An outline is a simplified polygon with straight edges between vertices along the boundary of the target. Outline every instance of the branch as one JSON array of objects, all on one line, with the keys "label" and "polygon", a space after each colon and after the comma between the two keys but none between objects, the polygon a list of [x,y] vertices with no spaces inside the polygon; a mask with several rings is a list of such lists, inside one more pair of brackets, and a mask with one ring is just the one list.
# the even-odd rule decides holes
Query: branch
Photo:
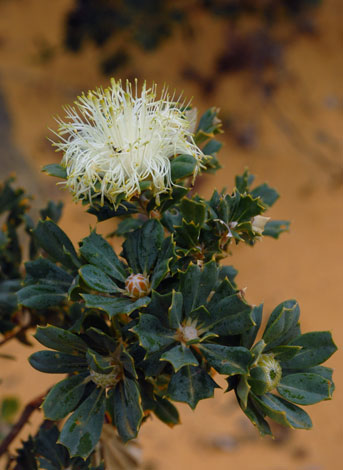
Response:
[{"label": "branch", "polygon": [[12,339],[16,338],[19,335],[24,332],[28,329],[32,327],[32,324],[21,327],[21,328],[14,331],[5,336],[0,342],[0,347]]},{"label": "branch", "polygon": [[27,404],[22,413],[18,421],[14,425],[9,433],[0,444],[0,457],[7,451],[9,446],[27,422],[34,411],[40,407],[47,392],[44,392],[43,394],[37,397]]}]

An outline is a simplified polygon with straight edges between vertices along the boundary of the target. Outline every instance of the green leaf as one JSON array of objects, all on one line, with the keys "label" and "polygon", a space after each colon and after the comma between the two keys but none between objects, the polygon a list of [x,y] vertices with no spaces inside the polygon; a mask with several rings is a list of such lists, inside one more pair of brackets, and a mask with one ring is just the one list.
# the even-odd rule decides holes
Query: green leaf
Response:
[{"label": "green leaf", "polygon": [[300,310],[298,304],[295,300],[287,300],[278,305],[271,314],[262,337],[267,344],[266,350],[270,350],[276,346],[288,344],[289,334],[297,323],[300,315]]},{"label": "green leaf", "polygon": [[138,387],[135,381],[127,378],[120,382],[119,382],[112,393],[111,406],[113,411],[114,421],[115,425],[122,440],[125,442],[136,437],[138,433],[143,416],[143,412],[140,399],[140,395]]},{"label": "green leaf", "polygon": [[205,156],[206,155],[212,155],[216,154],[222,147],[224,145],[220,142],[214,139],[213,139],[207,143],[203,148],[202,150]]},{"label": "green leaf", "polygon": [[198,361],[193,354],[190,348],[181,346],[182,345],[178,345],[162,354],[160,360],[165,360],[172,364],[175,372],[181,369],[183,366],[190,365],[196,366],[199,365]]},{"label": "green leaf", "polygon": [[218,388],[218,386],[206,371],[199,367],[191,366],[185,366],[173,375],[169,384],[167,393],[168,397],[175,401],[185,402],[194,410],[198,402],[202,399],[213,397],[215,388]]},{"label": "green leaf", "polygon": [[49,325],[45,327],[38,326],[37,330],[34,336],[40,343],[49,348],[67,353],[73,353],[76,351],[86,352],[87,348],[87,344],[77,335],[67,330],[53,326]]},{"label": "green leaf", "polygon": [[254,401],[263,412],[264,414],[283,426],[299,429],[310,429],[312,425],[311,419],[305,411],[297,406],[277,396],[268,393],[268,394],[258,397],[251,393]]},{"label": "green leaf", "polygon": [[44,249],[49,256],[54,260],[59,262],[72,270],[79,267],[80,265],[77,255],[72,243],[65,233],[51,220],[48,219],[44,221],[39,221],[37,227],[33,230],[33,234],[40,247]]},{"label": "green leaf", "polygon": [[322,332],[313,332],[304,334],[299,336],[290,342],[289,345],[300,346],[303,348],[291,359],[282,363],[282,367],[288,369],[300,369],[304,370],[310,367],[318,365],[326,361],[337,349],[337,347],[332,339],[331,333],[327,331]]},{"label": "green leaf", "polygon": [[129,233],[127,238],[123,245],[123,255],[127,261],[131,269],[136,273],[148,274],[155,264],[157,259],[158,253],[162,246],[164,235],[163,228],[160,222],[155,219],[149,219],[141,228]]},{"label": "green leaf", "polygon": [[125,216],[131,214],[137,213],[138,211],[135,205],[126,201],[121,201],[118,206],[114,209],[112,204],[108,203],[105,201],[104,205],[96,203],[93,198],[92,205],[86,211],[91,214],[96,216],[98,221],[99,222],[107,220],[111,218]]},{"label": "green leaf", "polygon": [[234,335],[241,334],[254,324],[252,317],[252,308],[244,301],[242,299],[239,293],[238,294],[225,297],[217,303],[217,302],[208,304],[210,315],[206,325],[208,329],[220,335]]},{"label": "green leaf", "polygon": [[120,314],[126,314],[128,315],[134,311],[134,310],[139,309],[148,305],[151,299],[148,297],[144,297],[140,298],[135,301],[131,299],[127,298],[113,297],[106,297],[98,295],[88,294],[80,294],[85,301],[85,305],[90,308],[96,308],[104,311],[111,317]]},{"label": "green leaf", "polygon": [[206,207],[204,203],[195,201],[194,199],[184,198],[180,204],[180,209],[184,220],[188,223],[192,223],[201,228],[205,221]]},{"label": "green leaf", "polygon": [[170,345],[175,341],[174,336],[174,331],[166,328],[162,326],[160,322],[155,316],[145,313],[140,315],[140,319],[138,324],[131,330],[138,335],[142,346],[150,354],[159,351],[164,348]]},{"label": "green leaf", "polygon": [[87,360],[89,367],[91,370],[101,374],[108,374],[113,370],[113,366],[108,359],[103,356],[95,351],[88,349],[86,355]]},{"label": "green leaf", "polygon": [[169,266],[170,262],[175,256],[175,247],[171,236],[163,240],[163,242],[160,250],[158,256],[151,279],[151,288],[156,289],[161,282],[166,276],[169,270]]},{"label": "green leaf", "polygon": [[143,223],[143,220],[135,218],[130,217],[123,220],[119,223],[116,230],[115,229],[114,235],[119,236],[125,236],[130,232],[135,230],[141,227]]},{"label": "green leaf", "polygon": [[38,309],[42,309],[50,307],[56,306],[67,300],[67,293],[61,293],[57,287],[50,285],[41,285],[32,285],[22,288],[17,294],[19,304],[31,308]]},{"label": "green leaf", "polygon": [[238,395],[240,405],[243,410],[246,410],[248,405],[248,399],[251,388],[245,375],[242,375],[239,379],[239,381],[236,389],[237,397]]},{"label": "green leaf", "polygon": [[96,266],[90,264],[82,266],[79,270],[79,274],[82,279],[89,288],[96,290],[100,292],[111,293],[119,292],[120,290],[118,286],[112,280],[103,270]]},{"label": "green leaf", "polygon": [[176,329],[180,326],[182,319],[183,297],[182,293],[180,292],[176,292],[174,289],[172,292],[172,302],[169,308],[168,313],[169,324],[171,328]]},{"label": "green leaf", "polygon": [[155,414],[158,418],[169,426],[173,427],[175,425],[180,423],[179,414],[176,408],[170,401],[164,398],[157,396],[155,398],[156,402],[155,406],[153,410]]},{"label": "green leaf", "polygon": [[74,412],[64,425],[59,438],[59,442],[68,448],[69,452],[72,457],[77,456],[87,458],[94,449],[100,438],[103,425],[105,410],[105,391],[101,388],[96,388],[80,406]]},{"label": "green leaf", "polygon": [[254,404],[251,399],[249,399],[246,408],[242,408],[247,417],[248,417],[254,426],[256,426],[259,432],[262,436],[268,435],[272,436],[272,433],[268,423],[265,420],[263,415],[260,411]]},{"label": "green leaf", "polygon": [[32,367],[33,367],[41,372],[50,373],[57,373],[59,374],[77,372],[83,372],[87,369],[87,364],[86,360],[84,356],[73,355],[59,352],[51,351],[39,351],[34,353],[29,357],[29,361]]},{"label": "green leaf", "polygon": [[263,235],[265,236],[269,236],[273,238],[278,239],[281,234],[289,231],[290,223],[290,221],[284,220],[272,220],[267,222],[264,228]]},{"label": "green leaf", "polygon": [[43,172],[45,172],[51,176],[57,177],[63,179],[67,179],[67,173],[66,168],[59,164],[47,164],[49,165],[45,165],[42,169]]},{"label": "green leaf", "polygon": [[270,187],[265,183],[255,188],[251,191],[251,194],[253,198],[260,197],[264,204],[270,207],[274,204],[279,197],[279,195],[276,190]]},{"label": "green leaf", "polygon": [[282,378],[277,388],[277,390],[281,396],[291,402],[302,405],[310,405],[331,398],[330,390],[331,382],[317,374],[309,373],[297,373],[288,375]]},{"label": "green leaf", "polygon": [[261,304],[261,305],[253,307],[251,316],[254,323],[249,329],[242,333],[241,340],[242,347],[243,346],[247,348],[250,349],[254,343],[255,340],[258,332],[260,328],[262,321],[263,308],[263,304]]},{"label": "green leaf", "polygon": [[251,362],[252,358],[250,351],[243,347],[231,347],[214,344],[202,344],[198,346],[211,366],[221,374],[229,375],[242,374],[248,374],[248,367]]},{"label": "green leaf", "polygon": [[279,362],[288,360],[292,358],[302,349],[301,346],[292,346],[286,345],[288,346],[278,346],[272,349],[272,351],[275,356],[275,357]]},{"label": "green leaf", "polygon": [[170,164],[171,170],[171,177],[172,181],[176,181],[182,179],[191,175],[193,175],[197,162],[193,156],[189,155],[181,155],[171,160]]},{"label": "green leaf", "polygon": [[127,275],[124,267],[118,258],[110,244],[100,235],[93,231],[88,237],[82,240],[80,251],[83,257],[91,264],[98,267],[108,275],[121,282],[125,282]]},{"label": "green leaf", "polygon": [[75,409],[82,397],[85,389],[85,374],[78,374],[69,377],[56,384],[49,392],[44,401],[42,406],[44,411],[45,417],[52,420],[58,420],[62,419]]}]

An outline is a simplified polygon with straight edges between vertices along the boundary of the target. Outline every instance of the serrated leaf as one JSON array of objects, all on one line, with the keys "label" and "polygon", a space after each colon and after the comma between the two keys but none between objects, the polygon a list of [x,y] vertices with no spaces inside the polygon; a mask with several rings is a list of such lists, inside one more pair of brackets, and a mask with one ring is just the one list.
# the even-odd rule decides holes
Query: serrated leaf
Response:
[{"label": "serrated leaf", "polygon": [[196,159],[190,155],[180,155],[180,156],[173,158],[170,163],[171,177],[172,181],[176,181],[184,178],[189,176],[193,174],[197,163]]},{"label": "serrated leaf", "polygon": [[49,256],[56,261],[58,261],[66,267],[74,270],[80,266],[80,263],[72,243],[65,233],[51,220],[46,220],[44,221],[39,221],[37,227],[33,230],[33,234],[40,247],[44,249]]},{"label": "serrated leaf", "polygon": [[234,335],[241,334],[254,324],[252,317],[252,308],[242,300],[240,294],[238,294],[225,297],[218,302],[210,304],[208,306],[210,313],[210,317],[208,320],[206,325],[209,330],[220,335]]},{"label": "serrated leaf", "polygon": [[85,305],[90,308],[97,308],[104,311],[111,317],[120,314],[126,314],[128,315],[137,309],[144,307],[148,305],[151,299],[148,297],[144,297],[140,298],[135,301],[128,298],[114,297],[106,297],[98,295],[88,294],[80,294],[85,301]]},{"label": "serrated leaf", "polygon": [[115,208],[113,208],[113,205],[108,203],[107,204],[106,200],[104,205],[97,203],[93,200],[91,205],[86,211],[91,214],[96,216],[98,221],[99,222],[107,220],[111,218],[125,216],[131,214],[137,213],[138,211],[135,205],[126,201],[121,201],[119,205]]},{"label": "serrated leaf", "polygon": [[105,409],[105,391],[101,388],[95,388],[85,401],[77,408],[64,425],[59,438],[60,443],[67,447],[72,457],[77,456],[87,458],[94,449],[100,438],[102,428],[104,419]]},{"label": "serrated leaf", "polygon": [[121,282],[125,282],[127,275],[124,267],[118,258],[110,244],[100,235],[93,231],[88,237],[82,240],[82,243],[80,247],[80,251],[83,257],[91,264],[98,267],[108,275]]},{"label": "serrated leaf", "polygon": [[42,169],[42,171],[50,175],[51,176],[57,177],[63,179],[67,179],[67,173],[66,168],[59,164],[47,164],[49,165],[45,165]]},{"label": "serrated leaf", "polygon": [[272,220],[267,222],[264,228],[262,235],[267,236],[269,236],[275,239],[278,239],[281,234],[289,231],[290,223],[290,221],[284,220]]},{"label": "serrated leaf", "polygon": [[181,369],[183,366],[190,365],[196,366],[199,365],[198,361],[195,357],[190,348],[181,346],[182,345],[178,345],[167,351],[161,355],[161,360],[167,361],[172,364],[175,372]]},{"label": "serrated leaf", "polygon": [[279,197],[279,195],[276,190],[272,188],[265,183],[255,188],[251,191],[251,194],[253,198],[260,197],[264,204],[265,204],[270,207],[274,204]]},{"label": "serrated leaf", "polygon": [[155,414],[158,418],[169,426],[173,427],[175,425],[180,423],[179,414],[176,408],[170,401],[164,398],[157,396],[155,397],[156,403],[153,410]]},{"label": "serrated leaf", "polygon": [[254,404],[252,400],[248,400],[247,406],[246,409],[242,408],[244,412],[254,426],[256,426],[259,432],[262,436],[267,435],[273,436],[272,435],[272,433],[268,423],[267,422],[264,418],[264,416],[261,412]]},{"label": "serrated leaf", "polygon": [[250,351],[246,348],[237,346],[235,347],[231,347],[214,344],[202,344],[198,346],[211,366],[219,372],[219,373],[227,375],[244,374],[248,374],[248,367],[251,362],[252,358]]},{"label": "serrated leaf", "polygon": [[292,338],[293,330],[296,326],[298,322],[300,314],[299,304],[295,300],[288,300],[279,304],[273,311],[268,321],[262,337],[267,344],[266,351],[268,351],[279,345],[285,345]]},{"label": "serrated leaf", "polygon": [[131,330],[139,336],[140,343],[144,349],[146,349],[149,354],[152,353],[157,352],[164,348],[170,345],[175,341],[174,336],[174,331],[163,327],[159,320],[154,316],[149,314],[143,313],[140,317],[139,323]]},{"label": "serrated leaf", "polygon": [[171,237],[167,237],[163,242],[160,250],[158,256],[151,278],[151,288],[156,289],[164,278],[165,278],[169,270],[169,264],[172,259],[175,258],[175,250],[174,243]]},{"label": "serrated leaf", "polygon": [[251,348],[256,338],[258,332],[260,328],[262,321],[263,308],[263,304],[258,305],[260,306],[254,306],[252,309],[252,321],[255,323],[249,329],[242,333],[241,340],[241,345],[249,349]]},{"label": "serrated leaf", "polygon": [[337,347],[332,339],[331,333],[327,331],[322,332],[313,332],[304,334],[299,336],[290,342],[289,345],[300,346],[303,348],[291,359],[282,363],[282,367],[288,369],[299,369],[304,370],[314,366],[316,366],[326,361],[337,349]]},{"label": "serrated leaf", "polygon": [[63,292],[58,292],[58,288],[54,286],[50,285],[41,285],[33,285],[27,286],[23,288],[17,293],[18,303],[29,308],[40,309],[56,306],[67,300],[67,293]]},{"label": "serrated leaf", "polygon": [[37,330],[34,336],[40,343],[47,347],[55,350],[64,352],[69,353],[73,353],[76,351],[86,352],[87,348],[87,344],[77,335],[61,328],[49,325],[45,327],[38,326]]},{"label": "serrated leaf", "polygon": [[280,424],[289,427],[299,429],[310,429],[312,426],[312,421],[305,411],[297,406],[275,395],[269,393],[258,398],[255,394],[251,394],[254,400],[262,410],[264,414]]},{"label": "serrated leaf", "polygon": [[115,283],[103,270],[96,266],[90,264],[82,266],[79,270],[79,274],[82,279],[87,286],[92,289],[96,290],[100,292],[111,293],[119,292],[121,290]]},{"label": "serrated leaf", "polygon": [[122,440],[125,442],[136,437],[138,433],[143,416],[143,412],[140,401],[140,395],[138,387],[135,381],[127,378],[120,382],[119,382],[112,393],[111,403],[115,425]]},{"label": "serrated leaf", "polygon": [[86,360],[84,356],[80,356],[64,353],[52,351],[39,351],[34,353],[29,357],[29,361],[32,367],[33,367],[41,372],[50,373],[57,373],[59,374],[85,371],[87,364]]},{"label": "serrated leaf", "polygon": [[169,324],[171,328],[176,329],[180,326],[182,319],[183,300],[183,296],[181,292],[176,292],[174,289],[172,292],[172,301],[170,306],[168,310],[168,316]]},{"label": "serrated leaf", "polygon": [[69,377],[56,384],[49,392],[44,401],[42,406],[44,411],[45,417],[52,420],[58,420],[62,419],[75,409],[82,397],[85,389],[85,374],[77,374]]},{"label": "serrated leaf", "polygon": [[206,371],[199,367],[193,366],[185,366],[173,375],[169,384],[167,393],[168,397],[173,400],[187,403],[193,410],[201,399],[209,398],[214,395],[214,389],[219,387],[217,385]]},{"label": "serrated leaf", "polygon": [[310,405],[330,398],[330,388],[331,382],[317,374],[309,373],[297,373],[288,375],[282,378],[277,388],[277,390],[282,397],[291,402],[302,405]]}]

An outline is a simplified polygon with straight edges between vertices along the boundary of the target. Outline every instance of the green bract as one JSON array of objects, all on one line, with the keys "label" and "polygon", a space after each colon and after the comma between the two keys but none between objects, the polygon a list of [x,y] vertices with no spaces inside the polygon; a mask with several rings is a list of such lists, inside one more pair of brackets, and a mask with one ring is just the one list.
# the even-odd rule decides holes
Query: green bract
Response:
[{"label": "green bract", "polygon": [[[299,324],[300,310],[296,300],[281,302],[270,315],[261,339],[255,342],[262,322],[262,306],[250,306],[235,282],[236,268],[219,264],[241,242],[252,246],[266,234],[276,238],[290,226],[287,221],[269,220],[263,215],[279,196],[276,191],[265,184],[252,188],[253,177],[246,171],[235,179],[235,187],[230,193],[215,191],[209,201],[191,193],[195,160],[191,155],[176,155],[171,164],[172,190],[155,197],[148,181],[143,181],[137,194],[128,202],[119,197],[115,204],[95,199],[87,211],[97,216],[98,223],[115,217],[120,220],[111,236],[123,236],[122,251],[116,253],[110,242],[95,229],[75,247],[57,223],[61,207],[50,204],[36,226],[24,215],[27,208],[21,191],[14,191],[8,181],[0,193],[0,209],[9,213],[7,224],[0,234],[0,324],[2,333],[15,329],[15,320],[24,311],[30,315],[30,326],[37,326],[35,337],[47,349],[31,354],[30,364],[41,372],[67,375],[46,393],[42,407],[47,420],[37,435],[26,441],[16,460],[32,457],[32,468],[59,469],[58,460],[67,468],[102,469],[98,465],[104,426],[115,431],[124,442],[136,437],[147,416],[153,414],[171,427],[179,422],[179,416],[173,402],[184,402],[194,409],[199,401],[213,396],[218,373],[228,380],[227,392],[234,391],[241,408],[262,434],[272,434],[266,417],[291,428],[311,428],[311,419],[301,407],[331,398],[333,393],[332,370],[321,365],[337,350],[329,332],[301,333]],[[194,137],[204,156],[201,166],[203,172],[215,171],[219,166],[216,155],[222,144],[212,138],[220,131],[215,109],[204,113]],[[23,222],[30,236],[31,258],[25,265],[25,278],[21,279],[19,244],[16,229]],[[55,163],[44,170],[55,176],[65,179],[64,169]],[[56,461],[46,450],[55,448]]]}]

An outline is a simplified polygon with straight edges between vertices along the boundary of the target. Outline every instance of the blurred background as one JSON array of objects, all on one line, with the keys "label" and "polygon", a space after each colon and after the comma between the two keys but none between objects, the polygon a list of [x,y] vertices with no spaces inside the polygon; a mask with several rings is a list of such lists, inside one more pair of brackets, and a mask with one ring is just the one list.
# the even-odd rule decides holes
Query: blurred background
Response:
[{"label": "blurred background", "polygon": [[[342,105],[343,49],[342,30],[343,0],[0,0],[0,175],[2,180],[15,171],[19,183],[35,196],[33,208],[52,198],[64,200],[65,204],[62,226],[76,244],[95,224],[95,219],[71,202],[70,195],[59,190],[54,179],[39,172],[43,165],[60,161],[47,138],[56,127],[53,116],[62,113],[61,106],[72,102],[81,91],[108,85],[110,77],[154,81],[192,98],[200,114],[211,106],[219,107],[225,133],[220,138],[225,145],[218,156],[223,168],[214,176],[206,176],[197,182],[197,191],[208,197],[214,188],[232,190],[235,175],[248,167],[260,183],[266,181],[280,192],[281,198],[268,216],[291,220],[291,231],[278,240],[264,239],[253,248],[239,245],[225,262],[239,269],[238,285],[247,288],[247,298],[253,305],[263,302],[268,313],[282,300],[295,297],[301,304],[303,331],[332,329],[337,346],[343,345],[343,323],[341,294],[343,277],[342,260],[343,212]],[[342,443],[343,375],[339,367],[343,358],[340,350],[326,365],[336,368],[335,379],[337,388],[333,401],[311,407],[314,430],[293,432],[275,428],[276,440],[261,439],[236,405],[234,398],[217,390],[215,400],[202,401],[195,412],[183,405],[178,406],[183,424],[172,430],[153,418],[143,426],[139,440],[143,448],[143,470],[153,470],[238,468],[245,470],[338,470]],[[16,362],[0,359],[1,383],[0,396],[18,395],[22,404],[47,388],[56,379],[34,371],[25,360],[33,350],[22,345],[9,343],[1,352],[17,355]],[[97,230],[108,233],[108,228],[100,224]],[[27,425],[24,435],[31,431]]]}]

